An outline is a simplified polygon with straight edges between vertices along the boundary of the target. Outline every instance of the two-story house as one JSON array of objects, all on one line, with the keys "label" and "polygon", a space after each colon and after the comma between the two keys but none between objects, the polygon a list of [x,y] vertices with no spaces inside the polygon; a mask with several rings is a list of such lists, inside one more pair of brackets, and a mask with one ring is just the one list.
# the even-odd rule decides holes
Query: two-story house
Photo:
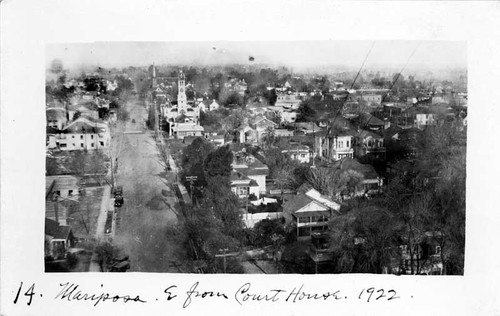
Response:
[{"label": "two-story house", "polygon": [[346,130],[348,131],[334,132],[329,132],[331,133],[323,132],[317,133],[315,136],[315,152],[316,156],[327,160],[331,160],[335,161],[344,158],[354,158],[354,144],[356,133],[352,131]]},{"label": "two-story house", "polygon": [[322,232],[328,230],[328,221],[333,217],[340,214],[340,204],[323,195],[306,183],[299,189],[297,194],[283,204],[284,217],[286,222],[294,227],[296,236],[300,240],[309,239],[314,232]]},{"label": "two-story house", "polygon": [[232,165],[234,170],[240,174],[245,176],[254,181],[257,185],[257,197],[266,192],[266,178],[269,174],[269,169],[267,166],[257,159],[254,156],[242,153],[234,153],[234,160]]},{"label": "two-story house", "polygon": [[56,135],[56,140],[57,148],[61,150],[85,150],[104,149],[109,147],[110,141],[110,132],[107,124],[101,121],[93,121],[84,117],[80,117],[64,128],[60,134]]},{"label": "two-story house", "polygon": [[241,199],[246,199],[252,194],[258,197],[259,195],[259,186],[255,180],[251,179],[239,170],[233,169],[230,175],[230,183],[231,191]]},{"label": "two-story house", "polygon": [[287,109],[291,109],[295,110],[299,108],[301,102],[303,101],[301,96],[297,93],[291,94],[284,93],[282,94],[278,94],[275,106]]},{"label": "two-story house", "polygon": [[237,129],[238,139],[240,143],[257,143],[261,142],[270,129],[273,130],[277,128],[278,124],[262,116],[258,116],[250,121],[248,124],[244,124]]},{"label": "two-story house", "polygon": [[381,159],[385,159],[386,155],[386,149],[384,146],[384,137],[373,132],[364,130],[361,130],[357,136],[356,153],[357,157],[369,156],[375,158]]},{"label": "two-story house", "polygon": [[293,160],[297,161],[301,163],[309,163],[312,159],[313,154],[309,146],[303,145],[296,145],[294,146],[290,146],[290,148],[283,150],[282,149],[282,153],[287,155]]}]

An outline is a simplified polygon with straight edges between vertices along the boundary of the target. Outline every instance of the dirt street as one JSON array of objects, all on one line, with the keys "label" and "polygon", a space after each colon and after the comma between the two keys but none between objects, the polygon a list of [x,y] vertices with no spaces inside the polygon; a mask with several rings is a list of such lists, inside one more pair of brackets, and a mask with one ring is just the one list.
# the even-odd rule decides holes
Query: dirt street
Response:
[{"label": "dirt street", "polygon": [[176,223],[176,216],[167,204],[163,202],[162,190],[169,190],[166,181],[160,177],[164,171],[157,158],[157,149],[149,131],[145,127],[145,121],[147,117],[147,111],[143,103],[137,100],[133,100],[127,103],[127,108],[130,114],[130,120],[124,124],[118,122],[113,141],[118,143],[119,152],[117,164],[116,184],[123,186],[124,205],[116,209],[118,213],[118,227],[113,241],[119,246],[130,256],[131,266],[130,271],[157,272],[174,272],[169,264],[174,250],[172,241],[167,240],[165,231],[168,226]]}]

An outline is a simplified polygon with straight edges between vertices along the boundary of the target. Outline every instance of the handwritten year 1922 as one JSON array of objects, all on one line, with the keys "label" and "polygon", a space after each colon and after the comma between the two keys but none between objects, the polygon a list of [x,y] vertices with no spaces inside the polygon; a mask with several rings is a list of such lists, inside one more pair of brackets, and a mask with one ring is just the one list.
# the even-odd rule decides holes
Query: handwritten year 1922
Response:
[{"label": "handwritten year 1922", "polygon": [[387,291],[387,292],[383,289],[377,289],[373,287],[371,287],[367,289],[363,289],[360,293],[358,297],[358,299],[365,299],[366,297],[366,301],[369,302],[373,299],[376,300],[382,299],[386,299],[388,301],[400,298],[397,294],[395,290],[392,289]]}]

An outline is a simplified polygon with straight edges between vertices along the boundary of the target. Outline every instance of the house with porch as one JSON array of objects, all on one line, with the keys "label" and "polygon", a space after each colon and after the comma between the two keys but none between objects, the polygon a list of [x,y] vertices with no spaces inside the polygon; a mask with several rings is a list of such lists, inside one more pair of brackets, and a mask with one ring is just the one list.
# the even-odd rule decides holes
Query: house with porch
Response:
[{"label": "house with porch", "polygon": [[311,161],[313,154],[309,146],[296,144],[298,145],[292,146],[290,146],[290,148],[282,150],[282,153],[287,155],[293,160],[297,161],[301,163],[308,163]]},{"label": "house with porch", "polygon": [[355,151],[357,157],[361,157],[368,156],[379,159],[385,159],[386,155],[386,149],[384,146],[384,137],[374,132],[369,131],[365,130],[361,130],[358,134],[357,139]]},{"label": "house with porch", "polygon": [[331,218],[340,214],[340,204],[321,194],[307,183],[299,189],[297,194],[283,204],[283,209],[284,217],[286,222],[294,227],[295,233],[298,240],[305,240],[310,239],[312,234],[316,232],[323,232],[328,230],[328,223]]}]

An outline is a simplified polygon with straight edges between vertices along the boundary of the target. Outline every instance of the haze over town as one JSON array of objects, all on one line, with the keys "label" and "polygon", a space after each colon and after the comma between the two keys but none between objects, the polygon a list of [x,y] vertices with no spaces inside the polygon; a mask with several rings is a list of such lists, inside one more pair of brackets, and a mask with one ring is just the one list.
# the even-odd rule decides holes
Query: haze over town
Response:
[{"label": "haze over town", "polygon": [[322,42],[213,42],[52,44],[47,47],[46,108],[46,176],[45,267],[47,272],[116,272],[245,273],[368,273],[406,275],[463,275],[465,246],[465,194],[468,105],[466,45],[461,42],[367,41],[326,41]]},{"label": "haze over town", "polygon": [[[111,67],[145,66],[153,63],[158,64],[205,66],[234,64],[253,65],[285,66],[297,71],[320,71],[318,72],[357,70],[372,46],[373,47],[364,69],[372,70],[376,68],[399,71],[408,61],[409,56],[414,52],[407,67],[408,72],[434,71],[455,68],[464,69],[467,64],[466,43],[462,42],[416,41],[310,41],[288,42],[227,42],[110,42],[51,44],[46,48],[47,66],[55,58],[62,60],[68,69],[76,71],[94,66]],[[251,62],[247,60],[250,56],[255,59]]]}]

